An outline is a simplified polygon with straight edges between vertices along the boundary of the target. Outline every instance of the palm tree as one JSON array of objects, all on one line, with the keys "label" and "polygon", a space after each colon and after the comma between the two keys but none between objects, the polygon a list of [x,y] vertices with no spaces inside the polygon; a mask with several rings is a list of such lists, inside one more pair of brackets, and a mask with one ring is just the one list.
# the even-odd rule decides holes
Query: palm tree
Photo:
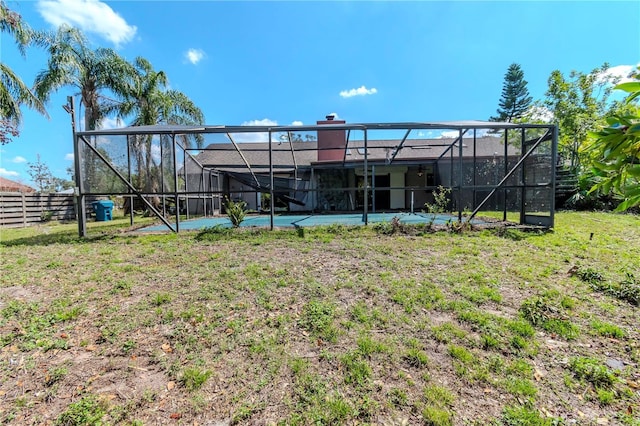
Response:
[{"label": "palm tree", "polygon": [[50,94],[65,86],[74,86],[80,91],[81,101],[85,108],[84,115],[85,130],[94,130],[99,127],[101,121],[105,116],[105,112],[114,101],[106,97],[102,92],[107,89],[117,94],[122,90],[122,86],[129,76],[133,74],[133,67],[112,49],[106,48],[91,49],[87,40],[80,30],[63,24],[55,34],[49,36],[49,55],[48,68],[42,71],[36,76],[35,91],[41,99],[48,100]]},{"label": "palm tree", "polygon": [[107,110],[117,112],[120,117],[134,116],[130,124],[134,126],[166,124],[171,125],[199,125],[204,123],[204,117],[202,111],[185,95],[181,92],[173,90],[167,90],[168,79],[163,71],[155,71],[148,60],[139,57],[134,61],[135,75],[128,83],[128,87],[123,87],[118,93],[123,100]]},{"label": "palm tree", "polygon": [[[17,129],[21,122],[22,116],[20,106],[25,105],[37,111],[46,116],[47,114],[43,103],[4,62],[0,62],[0,139],[1,143],[6,143],[10,140],[4,134],[9,133],[15,136],[19,133]],[[8,33],[13,37],[22,56],[26,57],[26,47],[32,44],[42,44],[42,40],[37,33],[33,32],[23,20],[19,14],[9,9],[3,0],[0,0],[0,31]]]},{"label": "palm tree", "polygon": [[[167,90],[168,80],[166,74],[162,71],[155,71],[148,60],[138,57],[134,62],[135,73],[118,92],[121,101],[113,104],[105,112],[114,112],[121,118],[132,117],[130,125],[136,126],[153,125],[197,125],[205,123],[202,111],[184,93],[174,90]],[[133,157],[133,163],[138,169],[135,175],[135,186],[148,193],[164,191],[165,180],[172,180],[171,176],[166,179],[162,178],[163,170],[154,157],[153,140],[152,135],[141,135],[131,140],[131,153]],[[170,138],[160,137],[160,146],[164,155],[169,156],[173,148]],[[185,147],[191,146],[191,139],[185,136],[180,139]],[[196,135],[195,139],[198,149],[202,147],[203,139],[200,135]],[[165,164],[172,164],[170,160]]]}]

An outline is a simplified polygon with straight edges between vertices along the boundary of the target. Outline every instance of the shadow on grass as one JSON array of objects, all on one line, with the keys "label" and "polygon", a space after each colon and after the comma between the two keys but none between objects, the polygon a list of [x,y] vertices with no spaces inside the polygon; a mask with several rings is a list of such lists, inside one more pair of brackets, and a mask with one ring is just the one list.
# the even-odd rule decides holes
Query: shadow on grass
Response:
[{"label": "shadow on grass", "polygon": [[499,237],[516,241],[519,241],[533,237],[543,236],[549,233],[554,233],[553,229],[548,228],[530,227],[518,227],[498,226],[500,227],[491,228],[490,232]]},{"label": "shadow on grass", "polygon": [[103,241],[111,239],[126,232],[132,231],[143,226],[147,226],[149,223],[138,224],[133,227],[129,226],[129,221],[120,219],[109,222],[91,222],[87,224],[87,231],[89,235],[85,237],[79,237],[78,228],[76,222],[58,223],[15,229],[0,230],[0,247],[25,246],[44,246],[58,244],[72,244]]},{"label": "shadow on grass", "polygon": [[77,232],[71,232],[65,231],[63,232],[54,232],[26,237],[12,239],[7,241],[0,241],[0,246],[8,247],[15,246],[42,246],[58,244],[70,244],[91,242],[102,241],[114,238],[113,235],[104,233],[100,235],[93,235],[83,238],[79,237]]}]

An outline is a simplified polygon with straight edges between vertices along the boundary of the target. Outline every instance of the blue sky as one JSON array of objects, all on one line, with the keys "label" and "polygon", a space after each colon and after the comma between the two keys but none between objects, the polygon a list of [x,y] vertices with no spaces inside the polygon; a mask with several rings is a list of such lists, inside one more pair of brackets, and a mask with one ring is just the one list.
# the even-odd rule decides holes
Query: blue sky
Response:
[{"label": "blue sky", "polygon": [[[617,73],[626,74],[640,61],[640,1],[593,1],[399,2],[265,2],[41,0],[33,1],[5,0],[34,29],[53,29],[66,22],[82,29],[95,47],[113,47],[129,61],[141,55],[168,75],[171,88],[184,92],[203,110],[207,124],[313,124],[331,112],[350,123],[375,122],[485,120],[496,112],[506,69],[512,62],[522,65],[532,98],[542,100],[550,73],[557,68],[566,75],[572,70],[588,72],[607,61]],[[27,162],[35,162],[37,153],[56,176],[67,178],[66,169],[73,164],[70,118],[60,106],[66,103],[66,96],[77,94],[73,88],[64,88],[52,96],[47,106],[50,119],[25,109],[21,135],[0,149],[0,176],[30,185]],[[19,55],[7,34],[2,34],[0,57],[30,85],[46,64],[47,56],[38,48],[29,48],[26,60]]]}]

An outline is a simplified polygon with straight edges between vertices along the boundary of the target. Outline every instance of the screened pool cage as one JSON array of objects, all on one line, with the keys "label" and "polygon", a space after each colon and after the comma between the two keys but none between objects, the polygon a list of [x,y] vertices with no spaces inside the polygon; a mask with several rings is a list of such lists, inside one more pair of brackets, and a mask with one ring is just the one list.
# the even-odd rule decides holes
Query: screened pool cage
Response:
[{"label": "screened pool cage", "polygon": [[228,200],[245,202],[249,213],[269,215],[272,229],[274,215],[360,213],[366,225],[371,212],[425,212],[441,209],[451,212],[453,220],[468,221],[487,212],[500,219],[526,225],[553,227],[557,130],[553,125],[468,121],[457,122],[349,124],[329,117],[315,125],[289,126],[148,126],[74,132],[76,190],[80,235],[84,236],[93,200],[110,198],[134,225],[135,213],[156,216],[170,231],[179,232],[183,221],[198,217],[224,215]]}]

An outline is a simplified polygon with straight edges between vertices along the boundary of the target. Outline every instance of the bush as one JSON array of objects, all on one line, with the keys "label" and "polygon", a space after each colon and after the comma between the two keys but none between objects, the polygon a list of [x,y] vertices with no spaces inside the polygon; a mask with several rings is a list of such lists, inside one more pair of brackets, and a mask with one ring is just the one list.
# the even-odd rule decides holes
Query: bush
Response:
[{"label": "bush", "polygon": [[246,215],[246,211],[247,203],[241,200],[239,201],[234,201],[227,198],[225,204],[225,209],[228,217],[234,227],[239,227],[244,220]]}]

